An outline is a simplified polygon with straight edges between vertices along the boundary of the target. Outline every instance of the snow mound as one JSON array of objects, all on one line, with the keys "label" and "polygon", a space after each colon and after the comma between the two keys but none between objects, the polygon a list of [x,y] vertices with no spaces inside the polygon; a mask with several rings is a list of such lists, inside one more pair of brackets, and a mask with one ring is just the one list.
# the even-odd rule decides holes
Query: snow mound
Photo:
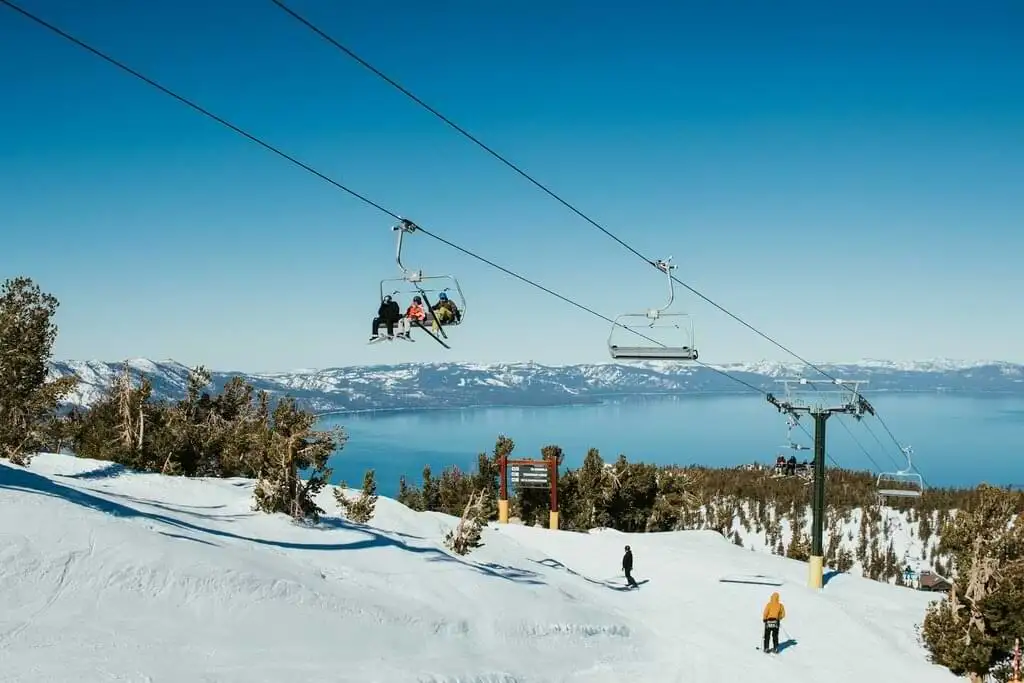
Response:
[{"label": "snow mound", "polygon": [[[956,681],[948,671],[930,664],[914,633],[931,596],[850,576],[836,576],[821,593],[806,589],[806,564],[739,548],[712,531],[628,535],[606,529],[583,534],[496,524],[484,532],[485,546],[464,559],[448,552],[440,541],[456,520],[438,513],[416,513],[382,496],[370,526],[343,521],[329,492],[320,501],[330,516],[314,527],[251,511],[252,481],[189,479],[132,473],[111,464],[44,453],[26,469],[0,463],[0,651],[4,681],[207,681],[256,683],[288,680],[462,683],[528,683],[570,681],[820,682],[823,674],[834,683],[874,680]],[[787,609],[778,657],[759,652],[761,607],[776,589]],[[639,589],[627,590],[618,565],[624,544],[633,547]],[[770,577],[781,586],[720,582],[721,577]]]}]

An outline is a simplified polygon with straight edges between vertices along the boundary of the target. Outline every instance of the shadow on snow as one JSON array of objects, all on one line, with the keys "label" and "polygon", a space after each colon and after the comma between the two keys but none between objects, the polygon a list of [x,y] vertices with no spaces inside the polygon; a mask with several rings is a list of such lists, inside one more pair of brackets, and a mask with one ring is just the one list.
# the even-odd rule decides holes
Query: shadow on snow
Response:
[{"label": "shadow on snow", "polygon": [[[550,568],[562,570],[572,575],[583,579],[588,582],[611,590],[622,591],[628,591],[632,589],[626,585],[620,585],[607,580],[600,580],[591,578],[582,574],[551,558],[546,558],[542,560],[532,560],[535,562]],[[638,586],[648,583],[650,579],[644,579],[636,582]]]},{"label": "shadow on snow", "polygon": [[[343,543],[305,543],[250,537],[204,526],[153,512],[147,512],[59,483],[33,472],[0,463],[0,489],[7,489],[54,497],[116,517],[144,519],[169,526],[204,534],[293,550],[334,551],[390,547],[416,554],[423,554],[435,561],[446,561],[456,563],[484,575],[524,584],[542,584],[535,574],[526,570],[469,562],[435,548],[414,546],[383,534],[370,527],[351,524],[339,519],[325,520],[327,528],[359,532],[369,537],[365,540]],[[176,534],[172,536],[206,543],[210,542]]]}]

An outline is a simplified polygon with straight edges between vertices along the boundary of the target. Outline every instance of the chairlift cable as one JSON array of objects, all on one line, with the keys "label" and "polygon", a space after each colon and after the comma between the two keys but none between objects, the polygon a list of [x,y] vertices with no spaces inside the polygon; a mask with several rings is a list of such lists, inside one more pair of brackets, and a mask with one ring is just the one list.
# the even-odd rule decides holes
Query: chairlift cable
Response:
[{"label": "chairlift cable", "polygon": [[[53,24],[8,0],[0,0],[0,3],[65,39],[153,87],[183,104],[319,178],[359,200],[397,220],[402,220],[401,216],[287,153],[157,82],[102,51],[90,45]],[[522,281],[607,322],[616,324],[613,320],[526,277],[519,274],[419,226],[421,232],[450,247]],[[767,391],[735,376],[728,372],[695,359],[695,363],[763,395],[768,395]],[[663,344],[629,328],[625,328],[641,337],[663,346]],[[809,435],[805,427],[800,428]],[[837,467],[835,460],[829,457]]]},{"label": "chairlift cable", "polygon": [[[400,215],[289,154],[159,83],[111,56],[8,0],[0,0],[2,4],[133,76],[218,123],[343,191],[368,205],[397,220],[404,220]],[[456,250],[580,309],[614,325],[615,321],[594,310],[482,256],[418,225],[419,231]],[[660,342],[627,327],[622,327],[649,341],[664,346]],[[755,388],[744,381],[736,378],[740,383]]]},{"label": "chairlift cable", "polygon": [[229,128],[240,135],[311,173],[367,204],[397,219],[401,218],[364,195],[358,193],[276,147],[264,141],[186,98],[174,92],[152,79],[52,24],[20,7],[9,0],[0,0],[6,6],[95,55],[202,114]]},{"label": "chairlift cable", "polygon": [[[329,43],[396,89],[447,125],[508,167],[592,226],[650,265],[655,265],[656,261],[649,258],[518,166],[412,92],[393,78],[383,72],[353,50],[331,36],[280,0],[270,0],[279,8]],[[838,382],[837,378],[742,318],[677,277],[670,274],[672,280],[756,334],[830,380]],[[904,448],[876,410],[875,415],[901,453]]]},{"label": "chairlift cable", "polygon": [[[839,414],[839,423],[846,431],[854,442],[860,449],[875,467],[877,472],[881,472],[884,470],[873,457],[867,449],[854,434],[847,424],[841,418],[845,416]],[[897,467],[899,466],[885,447],[881,442],[878,442],[881,449]],[[813,381],[808,381],[816,391],[820,391]],[[854,391],[855,395],[858,392]]]},{"label": "chairlift cable", "polygon": [[[884,445],[882,441],[869,424],[865,422],[864,425],[867,430],[878,444],[884,449]],[[922,478],[922,482],[929,488],[931,488],[931,484],[926,480],[921,472],[917,469],[916,465],[912,465],[912,471],[916,471]],[[899,445],[897,441],[897,444],[900,448],[900,455],[905,460],[907,447]],[[894,461],[895,466],[899,469],[900,465]],[[884,452],[889,453],[888,448]]]},{"label": "chairlift cable", "polygon": [[890,460],[897,468],[901,465],[895,460],[886,446],[867,422],[864,425],[867,431],[873,439],[886,454]]},{"label": "chairlift cable", "polygon": [[[854,442],[871,462],[879,473],[884,470],[878,463],[845,422],[840,418],[839,423],[846,431]],[[887,450],[883,451],[892,459]]]}]

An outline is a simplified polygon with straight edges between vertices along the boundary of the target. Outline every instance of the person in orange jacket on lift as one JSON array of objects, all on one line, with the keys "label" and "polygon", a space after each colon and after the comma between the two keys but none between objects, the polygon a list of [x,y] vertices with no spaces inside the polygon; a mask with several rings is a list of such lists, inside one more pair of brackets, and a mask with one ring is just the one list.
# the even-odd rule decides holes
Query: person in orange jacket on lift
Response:
[{"label": "person in orange jacket on lift", "polygon": [[[413,321],[417,321],[422,324],[426,318],[426,314],[420,295],[413,296],[412,304],[406,310],[405,317],[408,322],[410,327],[413,325]],[[406,333],[408,337],[408,330]]]},{"label": "person in orange jacket on lift", "polygon": [[773,592],[769,601],[765,606],[763,612],[764,633],[763,638],[763,652],[769,652],[769,642],[771,639],[772,645],[771,652],[778,653],[778,648],[779,632],[781,620],[785,618],[785,610],[784,606],[780,601],[780,597],[778,592]]}]

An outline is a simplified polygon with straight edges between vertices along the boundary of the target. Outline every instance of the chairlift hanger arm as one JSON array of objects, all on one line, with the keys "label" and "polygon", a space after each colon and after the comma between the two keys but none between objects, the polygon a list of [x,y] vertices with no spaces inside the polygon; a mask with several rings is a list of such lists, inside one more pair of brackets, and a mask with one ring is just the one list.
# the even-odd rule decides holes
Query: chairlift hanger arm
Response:
[{"label": "chairlift hanger arm", "polygon": [[393,226],[392,230],[397,232],[396,245],[396,262],[402,274],[403,279],[415,283],[422,279],[423,275],[421,270],[412,271],[402,263],[402,256],[403,238],[406,233],[412,233],[420,228],[415,223],[407,219],[401,218],[399,223]]},{"label": "chairlift hanger arm", "polygon": [[674,284],[672,275],[672,271],[678,266],[671,264],[672,256],[669,256],[666,260],[651,260],[651,264],[666,274],[669,288],[669,297],[667,302],[661,307],[657,309],[651,309],[648,313],[648,317],[654,319],[658,318],[660,314],[666,312],[672,305],[674,301]]}]

